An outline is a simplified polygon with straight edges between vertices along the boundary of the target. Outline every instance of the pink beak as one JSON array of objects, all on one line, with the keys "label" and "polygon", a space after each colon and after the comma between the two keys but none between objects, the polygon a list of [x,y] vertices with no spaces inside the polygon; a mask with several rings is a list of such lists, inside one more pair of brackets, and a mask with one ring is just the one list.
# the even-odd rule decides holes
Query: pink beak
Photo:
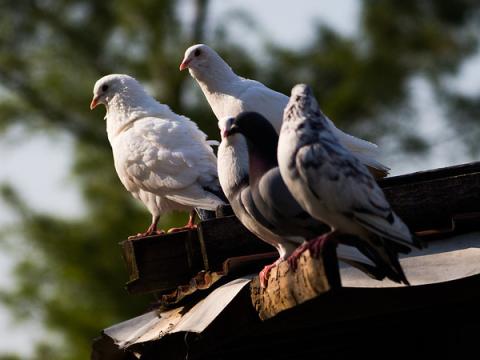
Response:
[{"label": "pink beak", "polygon": [[188,68],[188,66],[191,60],[187,59],[183,60],[179,67],[179,70],[182,71],[187,68]]},{"label": "pink beak", "polygon": [[92,100],[90,105],[90,109],[93,110],[98,104],[98,98],[96,95]]}]

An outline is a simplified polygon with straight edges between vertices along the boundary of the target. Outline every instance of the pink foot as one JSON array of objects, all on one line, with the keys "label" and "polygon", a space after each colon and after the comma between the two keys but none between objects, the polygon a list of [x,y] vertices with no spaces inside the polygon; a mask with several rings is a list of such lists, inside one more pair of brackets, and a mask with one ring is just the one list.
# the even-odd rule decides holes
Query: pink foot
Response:
[{"label": "pink foot", "polygon": [[185,226],[181,227],[172,228],[167,231],[167,233],[171,233],[188,230],[192,230],[197,228],[197,226],[195,223],[195,219],[196,215],[195,210],[190,211],[190,215],[187,223]]},{"label": "pink foot", "polygon": [[129,240],[132,240],[144,237],[155,235],[163,235],[166,233],[162,230],[158,230],[150,231],[146,230],[148,231],[134,235],[128,237]]},{"label": "pink foot", "polygon": [[330,233],[329,233],[322,235],[308,242],[308,249],[309,249],[312,256],[316,258],[321,254],[322,250],[323,247],[328,239],[329,239]]},{"label": "pink foot", "polygon": [[167,231],[168,234],[187,230],[192,230],[197,228],[197,225],[195,224],[189,225],[191,224],[188,224],[182,227],[177,227],[171,228],[168,230]]},{"label": "pink foot", "polygon": [[328,239],[330,234],[328,233],[320,236],[300,245],[288,258],[287,260],[291,269],[294,271],[297,269],[300,256],[307,250],[310,250],[311,255],[316,258],[319,256],[325,243]]},{"label": "pink foot", "polygon": [[294,271],[297,269],[299,259],[302,253],[308,249],[308,242],[304,242],[304,243],[297,247],[291,255],[287,258],[287,262],[288,262],[290,268]]},{"label": "pink foot", "polygon": [[260,284],[262,288],[266,288],[268,283],[268,279],[270,274],[271,269],[277,265],[278,264],[278,260],[273,263],[269,265],[266,265],[263,269],[259,274]]}]

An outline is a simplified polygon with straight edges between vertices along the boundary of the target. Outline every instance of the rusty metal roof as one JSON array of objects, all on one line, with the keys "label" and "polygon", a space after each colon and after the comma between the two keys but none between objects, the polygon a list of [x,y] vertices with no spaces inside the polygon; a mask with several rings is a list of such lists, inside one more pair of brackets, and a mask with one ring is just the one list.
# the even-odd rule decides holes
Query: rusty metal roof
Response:
[{"label": "rusty metal roof", "polygon": [[110,337],[120,350],[126,349],[133,345],[159,340],[168,334],[172,334],[180,332],[188,332],[201,333],[206,327],[212,323],[215,319],[235,297],[251,280],[253,276],[248,276],[233,280],[224,285],[220,286],[203,299],[190,308],[186,306],[180,306],[176,308],[160,311],[152,311],[137,317],[112,326],[103,331],[104,335]]}]

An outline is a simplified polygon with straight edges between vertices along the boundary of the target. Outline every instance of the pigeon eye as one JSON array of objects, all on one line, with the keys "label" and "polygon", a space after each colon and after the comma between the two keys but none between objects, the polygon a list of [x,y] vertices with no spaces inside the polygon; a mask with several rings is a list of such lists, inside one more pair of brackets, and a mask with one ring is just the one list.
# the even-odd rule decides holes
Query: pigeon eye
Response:
[{"label": "pigeon eye", "polygon": [[194,56],[197,57],[201,54],[201,53],[200,49],[196,49],[194,52]]},{"label": "pigeon eye", "polygon": [[104,92],[108,90],[108,85],[104,84],[101,88],[102,92]]}]

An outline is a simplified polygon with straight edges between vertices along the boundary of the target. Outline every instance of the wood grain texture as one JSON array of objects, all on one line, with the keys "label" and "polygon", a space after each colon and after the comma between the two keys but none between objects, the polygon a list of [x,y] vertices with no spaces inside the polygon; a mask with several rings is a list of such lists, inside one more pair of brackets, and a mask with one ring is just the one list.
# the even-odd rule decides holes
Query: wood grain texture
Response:
[{"label": "wood grain texture", "polygon": [[202,260],[201,251],[196,231],[186,231],[184,232],[174,233],[167,236],[153,236],[132,240],[127,240],[121,243],[124,258],[129,274],[129,280],[126,285],[126,289],[131,293],[146,293],[161,290],[171,290],[176,288],[180,284],[187,284],[194,274],[196,274],[204,268]]},{"label": "wood grain texture", "polygon": [[[120,242],[129,277],[126,288],[131,294],[139,294],[155,292],[162,294],[170,293],[179,287],[188,285],[192,279],[201,271],[224,272],[229,269],[227,259],[272,252],[276,250],[251,234],[234,216],[228,216],[222,218],[205,221],[199,224],[197,231],[184,231],[165,235],[153,236]],[[264,262],[252,257],[252,266],[248,266],[248,259],[244,261],[243,266],[235,269],[237,274],[247,273],[252,269],[258,269]],[[264,261],[271,261],[271,255],[266,257]]]},{"label": "wood grain texture", "polygon": [[[480,212],[480,176],[479,167],[476,163],[471,166],[453,167],[450,172],[447,169],[403,176],[384,180],[379,182],[392,207],[413,231],[452,229],[456,216],[472,213]],[[465,174],[458,174],[459,170],[464,170]]]},{"label": "wood grain texture", "polygon": [[250,284],[252,303],[263,321],[264,320],[271,318],[283,311],[294,307],[333,289],[341,286],[340,278],[336,255],[336,244],[327,242],[319,255],[314,257],[308,249],[300,255],[296,269],[292,269],[287,261],[282,261],[272,269],[266,287],[262,287],[257,276]]},{"label": "wood grain texture", "polygon": [[[127,288],[130,293],[168,292],[180,285],[188,284],[190,279],[203,270],[221,271],[226,260],[233,257],[246,256],[274,251],[272,247],[255,237],[233,216],[226,216],[200,223],[197,231],[176,233],[124,241],[122,247],[129,277]],[[480,162],[386,178],[379,181],[392,207],[413,231],[439,233],[458,231],[458,224],[467,225],[469,229],[480,229]],[[226,207],[219,213],[228,214],[230,210]]]},{"label": "wood grain texture", "polygon": [[132,351],[140,355],[142,360],[166,359],[213,360],[236,359],[350,359],[365,358],[384,359],[388,353],[388,359],[409,359],[414,354],[423,358],[470,359],[478,350],[478,329],[480,321],[480,290],[480,274],[444,283],[410,287],[369,289],[355,288],[342,288],[332,290],[265,321],[261,321],[252,306],[249,287],[245,287],[232,302],[202,334],[178,333],[165,336],[161,340],[133,345],[125,350],[119,350],[111,357],[109,347],[116,346],[103,337],[95,342],[93,359],[102,360],[133,359]]}]

